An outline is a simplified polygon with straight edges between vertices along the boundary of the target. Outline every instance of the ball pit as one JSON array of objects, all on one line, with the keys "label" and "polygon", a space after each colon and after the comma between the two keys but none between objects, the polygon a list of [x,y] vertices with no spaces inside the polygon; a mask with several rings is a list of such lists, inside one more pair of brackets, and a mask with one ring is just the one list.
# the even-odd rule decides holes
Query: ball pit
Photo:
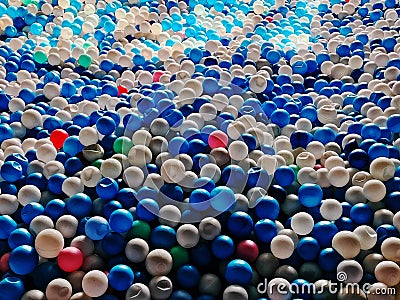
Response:
[{"label": "ball pit", "polygon": [[[315,299],[395,299],[395,295],[378,295],[378,291],[400,286],[400,90],[399,1],[353,0],[243,0],[140,0],[66,0],[50,1],[28,0],[0,1],[0,299],[128,299],[213,300]],[[331,282],[369,284],[371,293],[348,294],[343,287],[334,294],[325,287]],[[309,284],[323,289],[323,293],[313,295],[290,289]],[[266,279],[268,283],[264,294],[258,288]]]}]

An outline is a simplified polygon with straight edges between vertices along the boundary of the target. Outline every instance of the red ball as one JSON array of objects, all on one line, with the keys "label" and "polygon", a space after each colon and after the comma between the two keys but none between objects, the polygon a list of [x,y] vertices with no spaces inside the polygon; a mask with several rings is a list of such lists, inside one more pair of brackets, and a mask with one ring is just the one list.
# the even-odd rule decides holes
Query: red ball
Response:
[{"label": "red ball", "polygon": [[9,271],[10,270],[8,260],[9,262],[10,253],[5,253],[0,259],[0,273],[3,274]]},{"label": "red ball", "polygon": [[259,250],[257,244],[251,240],[246,240],[241,242],[237,245],[236,252],[236,256],[239,258],[251,263],[252,262],[254,262],[257,258],[259,254]]},{"label": "red ball", "polygon": [[228,136],[223,132],[219,130],[217,130],[209,134],[208,142],[209,146],[213,149],[221,147],[225,148],[228,144]]},{"label": "red ball", "polygon": [[164,73],[163,71],[155,71],[153,74],[153,81],[155,82],[159,82],[160,78]]},{"label": "red ball", "polygon": [[69,136],[69,135],[65,130],[61,129],[55,129],[50,135],[50,140],[53,144],[55,148],[60,149],[62,148],[65,141]]},{"label": "red ball", "polygon": [[271,17],[266,17],[266,19],[268,22],[272,22],[273,20],[273,18]]},{"label": "red ball", "polygon": [[315,172],[316,171],[322,168],[322,165],[318,164],[317,163],[314,167]]},{"label": "red ball", "polygon": [[65,248],[59,253],[58,258],[58,264],[61,269],[66,272],[72,272],[76,271],[81,267],[83,263],[84,257],[82,253],[78,248],[74,247],[68,247],[66,248]]},{"label": "red ball", "polygon": [[116,87],[118,88],[118,96],[122,94],[128,93],[128,89],[126,87],[119,85],[121,86]]}]

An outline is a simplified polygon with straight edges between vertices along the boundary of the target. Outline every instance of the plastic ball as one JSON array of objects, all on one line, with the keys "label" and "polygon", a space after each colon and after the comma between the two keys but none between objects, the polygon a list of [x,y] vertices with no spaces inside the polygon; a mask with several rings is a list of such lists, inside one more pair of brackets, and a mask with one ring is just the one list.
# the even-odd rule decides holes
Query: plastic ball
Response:
[{"label": "plastic ball", "polygon": [[73,272],[77,270],[81,267],[83,263],[84,257],[82,253],[78,248],[74,247],[67,247],[60,251],[59,255],[58,256],[58,264],[63,271],[68,272]]},{"label": "plastic ball", "polygon": [[339,231],[334,237],[332,241],[332,246],[338,253],[344,257],[344,258],[349,259],[353,258],[358,255],[361,249],[361,243],[359,237],[355,233],[348,231]]},{"label": "plastic ball", "polygon": [[91,297],[99,297],[103,295],[107,291],[108,285],[108,279],[106,275],[102,272],[98,270],[92,270],[85,274],[82,281],[82,288],[84,293]]},{"label": "plastic ball", "polygon": [[291,222],[291,227],[295,233],[299,234],[300,235],[305,235],[309,234],[312,230],[314,225],[314,221],[312,217],[312,216],[307,213],[303,212],[299,212],[292,217]]},{"label": "plastic ball", "polygon": [[271,244],[271,251],[274,256],[279,259],[286,259],[290,257],[293,253],[294,249],[294,245],[293,240],[289,237],[285,235],[277,235],[272,239]]},{"label": "plastic ball", "polygon": [[26,245],[22,245],[15,248],[11,253],[9,259],[9,266],[13,272],[19,275],[26,275],[32,272],[36,266],[39,260],[38,254],[34,248],[30,246]]},{"label": "plastic ball", "polygon": [[299,188],[298,197],[299,195],[299,200],[302,204],[303,205],[307,207],[313,207],[318,205],[321,203],[323,194],[322,191],[321,187],[315,184],[304,184]]},{"label": "plastic ball", "polygon": [[171,255],[165,250],[161,249],[155,249],[148,254],[145,261],[146,268],[149,273],[154,276],[159,276],[166,275],[171,271],[172,267],[172,263],[173,263]]},{"label": "plastic ball", "polygon": [[259,252],[257,244],[250,240],[246,240],[241,242],[237,245],[236,252],[236,256],[239,258],[244,260],[248,262],[253,262],[257,259]]},{"label": "plastic ball", "polygon": [[66,280],[64,279],[59,278],[52,280],[48,285],[46,289],[46,298],[49,299],[61,300],[70,299],[70,298],[72,294],[72,287],[70,283]]},{"label": "plastic ball", "polygon": [[61,149],[63,146],[65,141],[69,136],[69,135],[65,130],[61,129],[55,129],[50,135],[50,140],[53,144],[56,149]]},{"label": "plastic ball", "polygon": [[212,150],[213,149],[223,147],[223,148],[227,147],[228,143],[228,136],[223,132],[218,130],[211,133],[210,134],[208,138],[208,143]]},{"label": "plastic ball", "polygon": [[225,277],[228,282],[228,283],[232,284],[245,285],[249,284],[252,278],[252,269],[251,267],[248,263],[243,260],[239,259],[235,259],[228,263],[225,273]]},{"label": "plastic ball", "polygon": [[115,266],[109,271],[108,277],[109,283],[111,287],[118,291],[122,291],[126,290],[132,285],[134,278],[134,274],[130,267],[120,264]]},{"label": "plastic ball", "polygon": [[109,233],[110,229],[109,222],[108,224],[107,220],[99,216],[94,216],[96,217],[92,217],[88,220],[87,221],[85,225],[85,232],[88,237],[93,240],[100,240],[102,239]]}]

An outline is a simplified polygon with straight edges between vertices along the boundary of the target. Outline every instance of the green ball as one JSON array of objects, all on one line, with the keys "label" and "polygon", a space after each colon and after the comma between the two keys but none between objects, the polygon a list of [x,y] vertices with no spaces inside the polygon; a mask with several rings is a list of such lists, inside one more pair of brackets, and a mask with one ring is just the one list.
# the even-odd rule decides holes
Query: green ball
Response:
[{"label": "green ball", "polygon": [[125,155],[129,155],[128,154],[130,150],[133,146],[133,142],[127,137],[120,137],[116,139],[113,145],[113,148],[116,153],[120,153]]},{"label": "green ball", "polygon": [[79,64],[84,67],[87,68],[91,65],[92,61],[92,60],[90,56],[86,54],[83,54],[79,57],[78,62]]},{"label": "green ball", "polygon": [[175,247],[171,248],[170,253],[173,259],[173,268],[176,269],[185,264],[189,263],[189,255],[188,251],[184,248],[180,246],[173,246]]},{"label": "green ball", "polygon": [[42,64],[46,62],[47,60],[47,56],[45,52],[41,51],[36,51],[38,52],[35,52],[33,57],[36,62]]},{"label": "green ball", "polygon": [[100,169],[102,164],[104,160],[102,159],[99,159],[95,160],[92,164],[92,166],[94,166],[99,169]]},{"label": "green ball", "polygon": [[135,238],[141,238],[144,240],[148,240],[150,236],[151,230],[150,226],[147,222],[140,220],[135,220],[132,225],[132,227],[128,233],[127,235],[127,239],[129,240]]}]

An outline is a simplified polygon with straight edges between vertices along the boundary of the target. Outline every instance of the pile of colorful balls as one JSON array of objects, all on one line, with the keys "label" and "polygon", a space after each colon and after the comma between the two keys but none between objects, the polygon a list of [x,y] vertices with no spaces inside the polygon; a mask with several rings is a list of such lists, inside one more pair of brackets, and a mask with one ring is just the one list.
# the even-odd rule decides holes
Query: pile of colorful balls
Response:
[{"label": "pile of colorful balls", "polygon": [[0,300],[120,300],[225,300],[345,299],[395,300],[400,292],[400,0],[40,0],[0,0]]}]

